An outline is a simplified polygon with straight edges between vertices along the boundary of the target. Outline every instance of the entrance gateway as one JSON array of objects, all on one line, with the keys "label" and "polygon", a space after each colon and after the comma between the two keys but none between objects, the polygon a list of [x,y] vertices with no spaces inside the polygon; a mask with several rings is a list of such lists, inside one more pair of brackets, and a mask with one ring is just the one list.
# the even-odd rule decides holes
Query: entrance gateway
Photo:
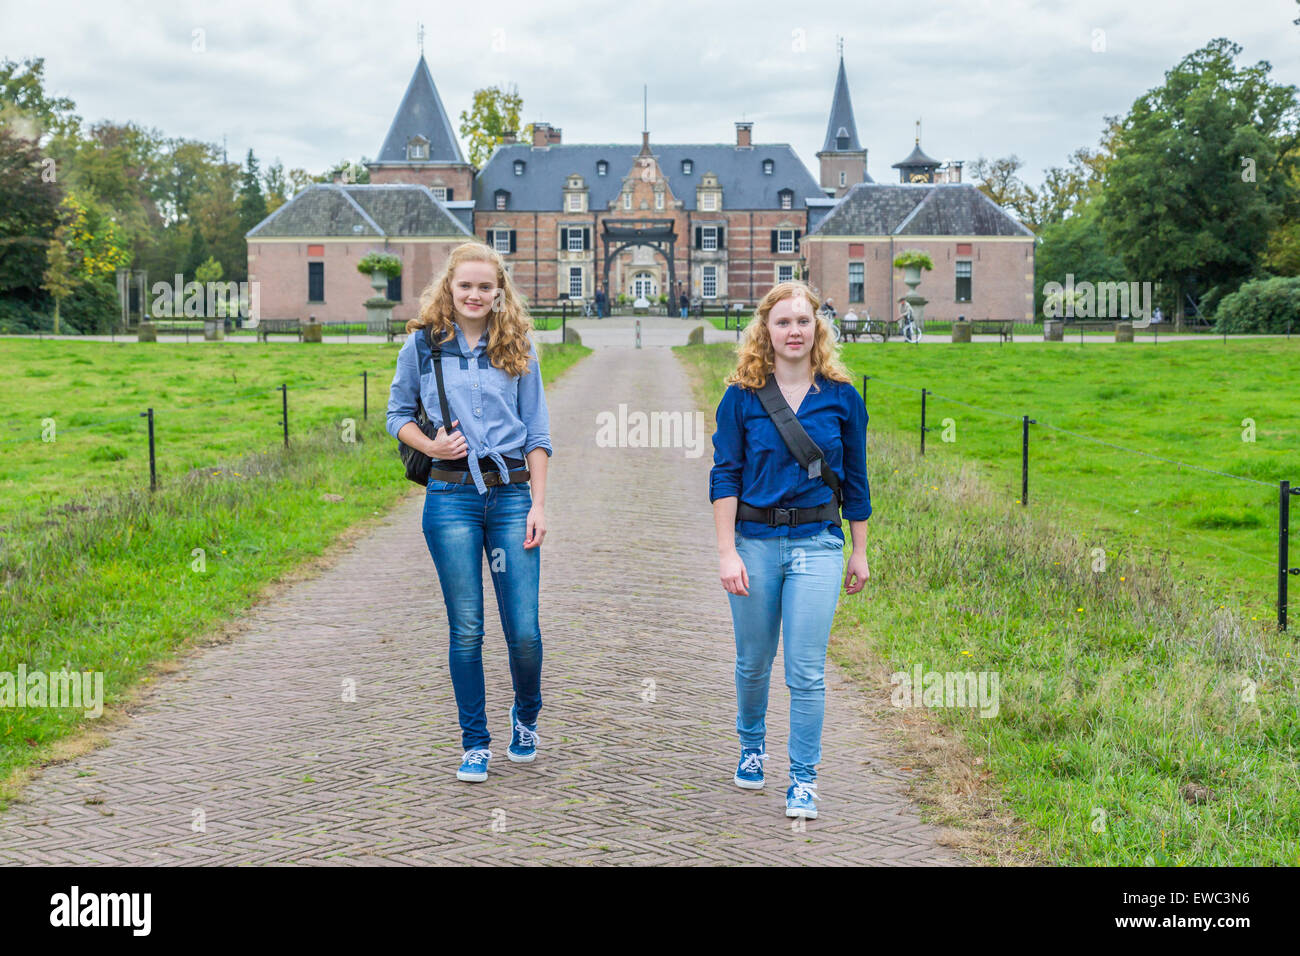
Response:
[{"label": "entrance gateway", "polygon": [[[647,246],[654,249],[666,259],[668,280],[667,289],[676,289],[675,270],[675,249],[676,237],[673,219],[618,219],[603,221],[602,241],[604,258],[603,275],[603,286],[607,289],[611,288],[609,280],[612,260],[628,247]],[[652,300],[659,293],[652,275],[648,272],[638,271],[633,273],[632,290],[634,297],[643,295]]]}]

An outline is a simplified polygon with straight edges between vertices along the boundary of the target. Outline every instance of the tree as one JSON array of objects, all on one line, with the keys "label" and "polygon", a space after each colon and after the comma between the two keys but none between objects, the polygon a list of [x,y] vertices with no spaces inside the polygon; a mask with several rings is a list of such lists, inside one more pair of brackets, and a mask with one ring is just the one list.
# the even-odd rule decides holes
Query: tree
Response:
[{"label": "tree", "polygon": [[481,168],[497,145],[502,143],[506,131],[518,131],[519,116],[522,108],[522,99],[513,85],[508,89],[493,87],[477,90],[474,94],[471,109],[460,113],[460,134],[469,143],[469,162]]},{"label": "tree", "polygon": [[44,87],[44,58],[28,58],[18,63],[7,59],[0,61],[0,105],[9,105],[11,121],[21,115],[34,125],[32,131],[36,134],[26,137],[38,141],[47,133],[72,133],[78,128],[81,119],[71,112],[76,107],[72,99],[65,97],[52,97],[46,94]]},{"label": "tree", "polygon": [[1009,209],[1027,224],[1035,223],[1037,219],[1035,206],[1036,198],[1034,191],[1023,182],[1017,174],[1024,164],[1015,154],[990,161],[981,155],[972,165],[971,174],[976,186],[998,205]]},{"label": "tree", "polygon": [[35,140],[17,136],[12,129],[0,126],[0,296],[11,295],[28,301],[41,297],[40,277],[46,263],[46,250],[59,224],[58,209],[63,194],[60,184],[49,174]]},{"label": "tree", "polygon": [[74,273],[74,258],[67,247],[67,226],[61,225],[56,230],[55,236],[49,241],[47,248],[47,264],[43,274],[43,287],[54,300],[53,333],[58,336],[60,329],[60,310],[62,302],[75,290],[80,281]]},{"label": "tree", "polygon": [[1101,202],[1101,222],[1111,246],[1119,252],[1132,279],[1160,282],[1175,293],[1175,319],[1181,326],[1185,296],[1217,288],[1234,288],[1258,270],[1271,232],[1296,205],[1297,197],[1291,179],[1300,127],[1295,87],[1270,83],[1267,60],[1239,70],[1233,61],[1242,48],[1220,37],[1187,56],[1165,75],[1165,82],[1137,100],[1121,125],[1119,149],[1108,167]]},{"label": "tree", "polygon": [[239,195],[239,220],[241,232],[245,234],[267,217],[267,206],[262,190],[257,160],[251,147],[248,152]]}]

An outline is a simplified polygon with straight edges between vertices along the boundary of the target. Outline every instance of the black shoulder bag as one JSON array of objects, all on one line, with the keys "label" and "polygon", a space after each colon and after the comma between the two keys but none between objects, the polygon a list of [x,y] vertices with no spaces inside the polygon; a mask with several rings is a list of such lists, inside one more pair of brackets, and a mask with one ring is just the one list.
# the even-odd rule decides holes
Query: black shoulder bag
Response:
[{"label": "black shoulder bag", "polygon": [[839,523],[842,494],[838,477],[827,463],[820,449],[807,433],[779,389],[774,374],[770,374],[757,394],[762,406],[773,422],[791,454],[807,472],[809,477],[820,476],[834,493],[833,500],[817,507],[800,509],[756,508],[739,500],[737,509],[737,520],[755,521],[771,525],[795,525],[825,520]]},{"label": "black shoulder bag", "polygon": [[[421,451],[406,444],[398,439],[398,450],[404,465],[406,477],[413,482],[422,485],[427,485],[432,467],[432,458]],[[425,327],[425,336],[429,344],[436,380],[441,413],[445,426],[450,434],[452,418],[445,392],[440,345],[434,345],[431,324]],[[417,388],[417,399],[416,422],[423,434],[431,439],[435,438],[438,430],[428,418],[421,401]]]}]

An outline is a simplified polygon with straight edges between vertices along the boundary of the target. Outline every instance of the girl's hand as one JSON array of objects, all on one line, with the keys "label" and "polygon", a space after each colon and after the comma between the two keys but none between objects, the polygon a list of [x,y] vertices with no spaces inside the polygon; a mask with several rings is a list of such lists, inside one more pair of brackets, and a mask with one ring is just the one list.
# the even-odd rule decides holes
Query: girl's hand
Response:
[{"label": "girl's hand", "polygon": [[720,579],[724,589],[730,593],[748,597],[748,576],[744,563],[736,551],[733,550],[720,559]]},{"label": "girl's hand", "polygon": [[523,547],[527,549],[540,546],[546,533],[546,523],[542,507],[534,504],[530,509],[526,520],[527,534]]},{"label": "girl's hand", "polygon": [[858,593],[863,589],[870,576],[868,563],[865,554],[855,554],[851,555],[846,567],[844,585],[848,594]]},{"label": "girl's hand", "polygon": [[[462,432],[448,433],[445,427],[440,427],[432,441],[432,446],[428,456],[440,460],[450,460],[468,457],[467,442]],[[452,422],[453,427],[458,424],[458,419]]]}]

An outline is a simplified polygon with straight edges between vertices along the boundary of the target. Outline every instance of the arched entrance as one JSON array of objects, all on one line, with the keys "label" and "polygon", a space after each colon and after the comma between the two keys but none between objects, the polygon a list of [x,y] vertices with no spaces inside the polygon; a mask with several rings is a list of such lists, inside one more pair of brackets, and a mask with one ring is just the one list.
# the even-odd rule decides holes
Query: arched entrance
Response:
[{"label": "arched entrance", "polygon": [[[602,239],[604,260],[603,269],[603,286],[608,290],[611,264],[616,257],[627,248],[635,246],[649,246],[663,256],[667,267],[667,282],[664,289],[675,289],[675,232],[673,219],[622,219],[603,221]],[[659,282],[653,273],[640,268],[634,268],[629,289],[634,299],[639,291],[652,301],[660,293]]]}]

